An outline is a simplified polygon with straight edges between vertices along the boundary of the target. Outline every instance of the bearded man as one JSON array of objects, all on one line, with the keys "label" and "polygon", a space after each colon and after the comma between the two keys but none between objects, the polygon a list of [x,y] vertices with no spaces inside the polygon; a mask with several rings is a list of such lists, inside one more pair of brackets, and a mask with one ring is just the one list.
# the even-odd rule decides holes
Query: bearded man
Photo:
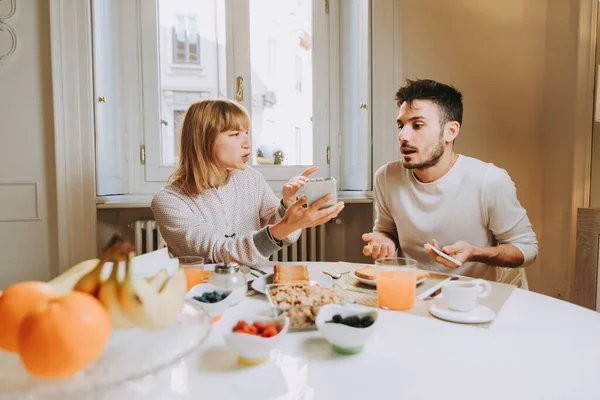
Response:
[{"label": "bearded man", "polygon": [[[462,94],[452,86],[429,80],[409,80],[395,93],[399,111],[397,119],[399,145],[402,156],[401,160],[386,164],[377,170],[374,181],[375,206],[376,218],[373,232],[364,234],[362,238],[366,243],[362,253],[373,258],[392,256],[398,249],[398,254],[416,260],[419,264],[419,268],[480,278],[488,277],[490,266],[511,267],[523,267],[533,263],[538,253],[537,239],[526,212],[517,199],[516,187],[506,171],[490,163],[455,153],[454,142],[460,131],[463,114]],[[460,263],[455,263],[435,253],[429,245],[435,246]]]}]

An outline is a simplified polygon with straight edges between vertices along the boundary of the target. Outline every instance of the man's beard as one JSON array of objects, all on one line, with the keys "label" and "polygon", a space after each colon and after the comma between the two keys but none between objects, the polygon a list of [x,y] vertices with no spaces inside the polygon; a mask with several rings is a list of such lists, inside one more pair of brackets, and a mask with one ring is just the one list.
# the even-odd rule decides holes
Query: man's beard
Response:
[{"label": "man's beard", "polygon": [[444,144],[443,133],[440,133],[439,140],[436,146],[430,154],[425,160],[418,163],[412,164],[408,164],[405,162],[403,162],[403,166],[408,169],[423,169],[431,167],[437,164],[441,158],[444,153],[445,149]]}]

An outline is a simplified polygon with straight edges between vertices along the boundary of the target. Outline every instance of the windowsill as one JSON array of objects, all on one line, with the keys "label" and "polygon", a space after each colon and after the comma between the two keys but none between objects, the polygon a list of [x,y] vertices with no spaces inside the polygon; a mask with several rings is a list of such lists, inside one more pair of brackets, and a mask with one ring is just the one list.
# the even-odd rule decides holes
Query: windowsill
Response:
[{"label": "windowsill", "polygon": [[188,64],[182,63],[171,63],[169,66],[170,70],[176,72],[199,73],[203,72],[204,68],[202,64],[191,64],[193,63]]},{"label": "windowsill", "polygon": [[[100,196],[96,197],[96,203],[97,209],[122,209],[145,208],[149,208],[153,195],[150,194],[146,195],[126,195]],[[338,191],[338,199],[348,204],[357,203],[373,203],[373,192],[369,191]],[[276,193],[279,198],[280,194]]]}]

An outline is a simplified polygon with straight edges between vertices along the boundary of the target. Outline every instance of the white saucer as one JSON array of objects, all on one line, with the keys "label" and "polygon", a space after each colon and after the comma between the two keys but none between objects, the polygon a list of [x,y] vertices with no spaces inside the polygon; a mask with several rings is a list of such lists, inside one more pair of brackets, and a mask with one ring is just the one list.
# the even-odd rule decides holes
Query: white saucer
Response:
[{"label": "white saucer", "polygon": [[[316,271],[309,271],[309,277],[311,285],[318,285],[322,287],[333,287],[332,278],[326,275]],[[265,294],[265,286],[273,283],[273,274],[269,274],[265,275],[262,275],[253,280],[251,286],[254,290],[260,293]]]},{"label": "white saucer", "polygon": [[478,305],[474,310],[467,312],[463,312],[451,310],[444,304],[438,304],[434,303],[429,306],[429,312],[434,316],[440,319],[453,322],[469,324],[470,323],[486,323],[492,321],[496,316],[493,310],[486,306],[482,305]]},{"label": "white saucer", "polygon": [[[354,270],[349,273],[351,277],[355,279],[364,284],[372,286],[376,286],[376,280],[371,280],[362,278],[356,275],[355,272],[357,270]],[[422,277],[424,278],[419,279],[416,281],[416,285],[418,285],[422,283],[426,280],[426,277]]]}]

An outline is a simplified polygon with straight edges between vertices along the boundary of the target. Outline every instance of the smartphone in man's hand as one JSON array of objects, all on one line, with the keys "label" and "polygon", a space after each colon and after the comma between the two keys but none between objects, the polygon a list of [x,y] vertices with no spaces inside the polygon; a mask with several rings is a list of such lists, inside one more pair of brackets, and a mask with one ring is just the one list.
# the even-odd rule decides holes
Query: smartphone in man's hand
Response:
[{"label": "smartphone in man's hand", "polygon": [[432,250],[437,254],[443,258],[453,263],[458,266],[462,266],[462,262],[459,261],[445,253],[440,249],[436,247],[431,244],[427,243],[425,246]]}]

